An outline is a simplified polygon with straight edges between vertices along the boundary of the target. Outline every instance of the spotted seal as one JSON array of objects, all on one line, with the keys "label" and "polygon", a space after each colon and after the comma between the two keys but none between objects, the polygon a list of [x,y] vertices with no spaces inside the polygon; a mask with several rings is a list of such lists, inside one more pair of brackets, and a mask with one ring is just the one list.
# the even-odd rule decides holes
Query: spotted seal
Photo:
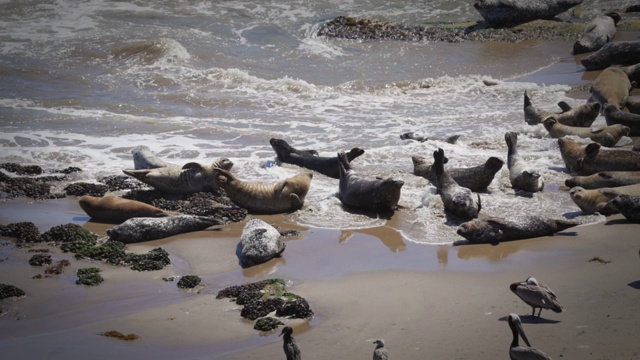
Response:
[{"label": "spotted seal", "polygon": [[611,203],[628,221],[636,223],[640,223],[640,196],[629,195],[621,194],[612,199]]},{"label": "spotted seal", "polygon": [[[339,179],[339,161],[337,157],[323,157],[317,156],[317,152],[314,156],[297,151],[292,147],[285,141],[281,139],[271,138],[270,143],[278,158],[281,162],[288,163],[303,167],[315,171],[332,178]],[[364,153],[364,150],[356,147],[350,150],[347,154],[349,161],[351,161]]]},{"label": "spotted seal", "polygon": [[607,43],[597,51],[585,57],[580,60],[581,64],[585,67],[587,71],[601,70],[614,65],[630,66],[638,63],[638,59],[640,59],[640,41],[613,41]]},{"label": "spotted seal", "polygon": [[[496,157],[491,157],[483,164],[466,168],[446,168],[449,174],[458,185],[468,188],[474,192],[485,191],[494,179],[495,175],[502,167],[504,163],[502,160]],[[436,185],[437,178],[432,164],[428,162],[426,158],[421,156],[411,156],[414,167],[413,175],[424,177],[432,184]],[[445,158],[443,162],[447,163],[449,159]]]},{"label": "spotted seal", "polygon": [[469,189],[459,185],[444,168],[445,158],[443,150],[440,148],[433,153],[434,159],[433,167],[436,175],[436,187],[444,205],[445,211],[453,214],[459,218],[468,219],[477,217],[481,209],[481,199],[479,194],[475,194]]},{"label": "spotted seal", "polygon": [[634,95],[632,96],[628,96],[625,105],[629,112],[635,114],[639,114],[640,116],[640,95]]},{"label": "spotted seal", "polygon": [[599,50],[603,46],[614,39],[616,32],[616,26],[621,19],[621,16],[615,12],[610,12],[603,15],[597,16],[587,23],[579,40],[576,41],[573,46],[573,54],[575,55]]},{"label": "spotted seal", "polygon": [[622,194],[627,195],[640,196],[640,184],[623,186],[592,189],[585,189],[579,186],[570,189],[569,193],[573,201],[583,212],[588,214],[598,212],[601,214],[606,216],[619,213],[619,211],[610,201],[617,196]]},{"label": "spotted seal", "polygon": [[583,0],[476,0],[473,5],[486,22],[494,26],[506,26],[520,24],[534,20],[541,19],[551,19],[560,14],[582,3]]},{"label": "spotted seal", "polygon": [[610,66],[601,72],[594,81],[591,91],[592,98],[603,106],[610,105],[614,105],[620,108],[624,107],[630,92],[635,86],[635,82],[630,82],[628,76],[620,66]]},{"label": "spotted seal", "polygon": [[552,138],[559,138],[572,135],[584,138],[588,138],[595,142],[607,147],[614,147],[622,137],[628,135],[630,130],[629,127],[619,124],[602,127],[596,127],[588,128],[568,126],[559,123],[551,116],[544,119],[542,123]]},{"label": "spotted seal", "polygon": [[444,138],[433,137],[429,137],[417,135],[413,132],[408,132],[400,135],[400,139],[405,140],[414,140],[419,142],[423,142],[431,140],[436,141],[440,141],[452,144],[456,143],[460,136],[461,135],[454,135]]},{"label": "spotted seal", "polygon": [[122,242],[126,244],[131,243],[135,243],[154,240],[168,237],[184,233],[203,230],[211,226],[224,224],[219,218],[208,216],[184,215],[174,215],[163,217],[140,217],[130,218],[121,224],[105,230],[110,239]]},{"label": "spotted seal", "polygon": [[97,197],[86,195],[79,198],[79,205],[86,214],[90,216],[92,220],[110,223],[119,224],[131,218],[140,217],[165,217],[173,214],[139,201],[121,198],[116,196],[108,195],[101,197]]},{"label": "spotted seal", "polygon": [[339,198],[344,206],[351,208],[364,211],[377,212],[393,212],[396,208],[400,198],[403,181],[395,180],[391,178],[370,180],[361,178],[352,168],[350,164],[347,156],[343,151],[337,154],[339,161],[340,174],[339,189]]},{"label": "spotted seal", "polygon": [[313,174],[310,172],[303,172],[283,180],[272,182],[256,182],[243,180],[236,177],[226,170],[222,169],[213,169],[213,178],[216,184],[225,191],[227,195],[233,203],[240,207],[247,209],[248,213],[259,214],[273,214],[293,212],[303,207],[304,200],[309,190]]},{"label": "spotted seal", "polygon": [[607,125],[611,126],[617,124],[625,126],[629,128],[629,132],[628,136],[640,136],[640,115],[628,112],[624,112],[614,105],[607,105],[603,111]]},{"label": "spotted seal", "polygon": [[602,171],[640,171],[640,153],[636,151],[626,150],[602,150],[599,144],[591,143],[584,148],[584,156],[579,157],[576,161],[575,166],[575,172],[581,175],[590,175]]},{"label": "spotted seal", "polygon": [[130,170],[123,170],[124,173],[137,179],[163,193],[172,193],[187,194],[217,190],[213,175],[213,170],[219,168],[228,170],[233,166],[233,162],[226,158],[219,158],[214,162],[206,165],[194,162],[187,163],[181,168],[178,166],[168,166],[152,169]]},{"label": "spotted seal", "polygon": [[514,240],[527,239],[545,236],[551,236],[556,233],[563,231],[574,226],[579,225],[578,223],[562,219],[553,219],[535,215],[524,215],[507,219],[495,217],[487,217],[474,219],[461,224],[457,229],[457,234],[463,237],[471,243],[495,243]]},{"label": "spotted seal", "polygon": [[603,171],[587,176],[576,176],[565,180],[565,185],[570,188],[580,186],[586,189],[594,189],[606,187],[615,187],[636,184],[640,184],[640,170],[638,171]]},{"label": "spotted seal", "polygon": [[599,103],[595,102],[589,102],[580,106],[572,107],[565,102],[561,101],[558,104],[562,111],[557,113],[549,111],[543,110],[534,105],[526,90],[525,89],[524,98],[524,112],[525,122],[530,125],[536,125],[542,122],[546,117],[551,117],[560,123],[568,126],[587,127],[593,123],[599,114],[601,107]]},{"label": "spotted seal", "polygon": [[507,165],[509,170],[509,178],[513,188],[517,190],[522,190],[532,192],[538,192],[543,190],[544,186],[544,179],[537,171],[533,171],[528,168],[528,164],[522,159],[517,150],[517,133],[513,132],[505,132],[505,139],[508,149]]}]

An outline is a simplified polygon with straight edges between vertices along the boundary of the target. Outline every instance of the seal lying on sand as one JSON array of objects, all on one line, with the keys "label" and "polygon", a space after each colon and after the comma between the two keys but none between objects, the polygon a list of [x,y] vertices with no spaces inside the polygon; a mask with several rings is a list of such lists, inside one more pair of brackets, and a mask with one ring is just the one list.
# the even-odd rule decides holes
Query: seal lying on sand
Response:
[{"label": "seal lying on sand", "polygon": [[460,136],[461,135],[455,135],[444,138],[427,137],[423,136],[415,135],[414,132],[408,132],[400,135],[400,139],[405,140],[414,140],[420,142],[424,142],[430,140],[448,142],[446,143],[454,144],[456,143]]},{"label": "seal lying on sand", "polygon": [[611,200],[611,203],[628,221],[636,223],[640,223],[640,196],[626,195],[622,194],[617,196]]},{"label": "seal lying on sand", "polygon": [[434,163],[433,167],[436,175],[436,186],[437,190],[440,195],[444,205],[445,211],[449,212],[463,219],[468,219],[477,217],[481,207],[481,200],[479,194],[474,194],[470,189],[463,187],[456,183],[450,175],[444,169],[445,156],[443,149],[439,149],[433,153],[434,159]]},{"label": "seal lying on sand", "polygon": [[635,114],[640,114],[640,95],[634,95],[632,96],[628,96],[625,105],[629,112]]},{"label": "seal lying on sand", "polygon": [[623,111],[614,105],[607,105],[604,109],[605,118],[607,125],[611,126],[617,124],[629,127],[629,132],[628,136],[640,136],[640,115]]},{"label": "seal lying on sand", "polygon": [[168,237],[184,233],[203,230],[211,226],[224,224],[218,218],[214,217],[190,215],[174,215],[160,218],[142,217],[132,218],[127,220],[121,224],[106,230],[108,236],[113,240],[120,241],[126,244],[154,240]]},{"label": "seal lying on sand", "polygon": [[[496,157],[490,157],[484,164],[473,167],[465,168],[448,168],[447,172],[459,186],[468,188],[474,192],[485,191],[493,180],[496,174],[502,167],[504,163],[502,160]],[[437,178],[433,166],[427,162],[426,158],[421,156],[412,156],[412,160],[414,167],[414,175],[423,177],[436,187]],[[444,163],[448,162],[448,158],[444,158]]]},{"label": "seal lying on sand", "polygon": [[509,177],[513,188],[517,190],[523,190],[531,192],[535,192],[542,191],[544,186],[544,181],[541,175],[536,171],[532,171],[528,169],[528,165],[519,155],[517,149],[517,133],[513,132],[507,132],[505,135],[505,140],[508,147],[508,157],[507,164],[509,171]]},{"label": "seal lying on sand", "polygon": [[[274,138],[270,139],[270,143],[278,158],[281,162],[293,164],[312,170],[316,171],[324,175],[332,178],[339,179],[339,166],[337,157],[328,157],[312,156],[296,150],[283,140]],[[365,151],[359,148],[352,148],[347,154],[349,161],[351,161],[364,153]],[[316,151],[314,150],[305,150],[308,151]]]},{"label": "seal lying on sand", "polygon": [[220,158],[211,164],[205,165],[194,162],[187,163],[181,168],[177,166],[167,166],[153,169],[131,170],[123,170],[124,173],[137,179],[151,186],[160,192],[169,193],[191,194],[196,192],[211,191],[217,189],[214,177],[214,169],[220,168],[228,170],[234,165],[228,158]]},{"label": "seal lying on sand", "polygon": [[619,213],[619,211],[610,201],[618,195],[629,195],[640,196],[640,184],[636,184],[634,185],[630,185],[610,188],[586,189],[578,186],[571,189],[569,193],[573,201],[583,212],[588,214],[598,212],[603,215],[610,215]]},{"label": "seal lying on sand", "polygon": [[580,61],[587,71],[601,70],[613,65],[631,66],[638,63],[638,59],[640,59],[640,41],[613,41],[607,43],[597,51],[585,57]]},{"label": "seal lying on sand", "polygon": [[616,25],[621,20],[621,16],[615,12],[612,12],[596,17],[586,24],[580,39],[573,44],[573,54],[575,55],[599,50],[603,46],[614,39],[616,32]]},{"label": "seal lying on sand", "polygon": [[550,236],[556,233],[580,224],[573,222],[560,219],[551,219],[535,215],[529,216],[519,216],[507,219],[492,217],[473,219],[462,224],[457,228],[457,233],[472,243],[498,243],[498,242],[532,238],[544,236]]},{"label": "seal lying on sand", "polygon": [[373,212],[391,212],[395,210],[398,204],[404,182],[399,180],[395,180],[391,178],[370,180],[360,178],[351,167],[347,155],[341,151],[338,155],[340,169],[339,198],[344,205],[350,208]]},{"label": "seal lying on sand", "polygon": [[139,201],[126,199],[110,195],[99,197],[84,195],[79,200],[79,204],[83,211],[89,215],[92,220],[110,223],[119,224],[131,218],[140,217],[164,217],[172,214],[148,204]]},{"label": "seal lying on sand", "polygon": [[484,19],[487,22],[495,26],[503,26],[519,24],[538,19],[551,19],[573,7],[582,3],[582,0],[476,0],[474,6]]},{"label": "seal lying on sand", "polygon": [[640,184],[640,171],[603,171],[587,176],[576,176],[565,180],[565,185],[570,188],[580,186],[586,189],[594,189],[606,187],[614,187],[637,184]]},{"label": "seal lying on sand", "polygon": [[584,138],[588,138],[595,142],[607,147],[614,147],[622,137],[628,135],[630,130],[627,126],[617,124],[599,128],[588,128],[568,126],[558,123],[553,117],[548,117],[543,120],[543,125],[552,138],[559,138],[572,135]]},{"label": "seal lying on sand", "polygon": [[577,107],[572,107],[565,102],[559,102],[558,105],[562,110],[562,112],[558,113],[542,110],[535,106],[525,90],[524,99],[524,110],[525,122],[530,125],[536,125],[542,122],[546,117],[551,117],[561,124],[579,127],[589,127],[595,120],[599,114],[601,107],[599,103],[595,102],[590,102]]},{"label": "seal lying on sand", "polygon": [[583,175],[590,175],[602,171],[640,171],[640,153],[636,151],[624,150],[602,150],[599,144],[591,143],[584,148],[584,156],[577,159],[575,166],[576,173]]},{"label": "seal lying on sand", "polygon": [[250,213],[257,214],[275,214],[292,212],[302,208],[306,196],[309,190],[313,174],[309,172],[304,172],[280,181],[267,183],[263,182],[254,182],[242,180],[236,177],[227,171],[222,169],[214,169],[214,178],[217,185],[225,191],[227,195],[234,204],[245,209]]},{"label": "seal lying on sand", "polygon": [[131,150],[132,156],[133,154],[134,168],[135,170],[159,168],[167,166],[168,164],[153,153],[148,146],[144,145],[139,145]]},{"label": "seal lying on sand", "polygon": [[635,86],[635,82],[631,83],[627,75],[620,66],[610,66],[602,71],[595,80],[591,89],[592,98],[603,106],[610,105],[614,105],[620,108],[624,107],[630,92]]}]

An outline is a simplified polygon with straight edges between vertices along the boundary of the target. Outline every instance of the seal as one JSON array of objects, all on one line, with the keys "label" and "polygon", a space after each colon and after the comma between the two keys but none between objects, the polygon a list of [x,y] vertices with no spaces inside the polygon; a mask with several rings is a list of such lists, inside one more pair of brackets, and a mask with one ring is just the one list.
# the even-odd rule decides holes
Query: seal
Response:
[{"label": "seal", "polygon": [[520,24],[534,20],[541,19],[551,19],[560,14],[582,3],[582,0],[476,0],[474,6],[487,23],[498,27]]},{"label": "seal", "polygon": [[579,186],[570,189],[569,193],[574,203],[585,213],[589,214],[597,212],[606,216],[619,213],[619,211],[610,201],[617,196],[622,194],[627,195],[640,196],[640,184],[624,186],[603,188],[595,189],[585,189]]},{"label": "seal", "polygon": [[631,82],[640,82],[640,62],[634,65],[624,66],[621,67],[628,77]]},{"label": "seal", "polygon": [[[447,172],[459,186],[468,188],[474,192],[485,191],[493,180],[496,174],[502,167],[504,163],[502,160],[496,157],[491,157],[483,164],[467,168],[448,168]],[[431,163],[427,162],[426,158],[421,156],[411,156],[414,167],[413,175],[423,177],[436,187],[437,181],[435,170]],[[448,162],[448,158],[444,158],[444,163]]]},{"label": "seal", "polygon": [[535,238],[545,236],[550,236],[580,224],[562,219],[553,219],[535,215],[525,215],[508,219],[493,217],[477,218],[461,224],[457,229],[457,234],[463,237],[471,243],[487,243],[492,244],[507,241]]},{"label": "seal", "polygon": [[414,140],[420,142],[424,142],[429,140],[436,141],[440,141],[452,144],[456,143],[460,136],[461,135],[454,135],[444,138],[431,137],[422,136],[414,134],[414,132],[408,132],[400,135],[400,139],[405,140]]},{"label": "seal", "polygon": [[611,203],[628,221],[636,223],[640,223],[640,196],[627,195],[623,194],[617,196],[611,200]]},{"label": "seal", "polygon": [[282,241],[282,237],[278,230],[261,219],[254,218],[248,221],[243,228],[239,245],[240,249],[239,253],[240,263],[243,268],[246,268],[266,262],[273,258],[281,256],[285,249],[285,243]]},{"label": "seal", "polygon": [[640,95],[634,95],[632,96],[628,96],[625,105],[628,111],[631,113],[640,115]]},{"label": "seal", "polygon": [[525,122],[530,125],[536,125],[542,122],[545,118],[550,117],[554,118],[559,123],[570,126],[585,127],[589,127],[595,120],[599,114],[601,107],[599,103],[595,102],[589,102],[574,108],[564,101],[559,102],[558,105],[562,111],[558,113],[543,110],[534,105],[526,90],[525,89],[524,98],[524,112]]},{"label": "seal", "polygon": [[124,173],[139,180],[161,192],[166,193],[189,194],[200,192],[216,191],[217,187],[214,180],[214,170],[218,168],[225,169],[229,169],[233,166],[233,162],[226,158],[219,158],[213,163],[206,165],[194,162],[187,163],[181,168],[178,166],[168,166],[152,169],[130,170],[123,170]]},{"label": "seal", "polygon": [[[281,162],[287,162],[280,158],[278,151],[279,150],[283,151],[282,155],[285,159],[291,154],[295,154],[301,156],[319,156],[319,153],[315,150],[311,149],[303,150],[297,149],[292,146],[282,139],[275,138],[271,138],[270,143],[279,158]],[[276,145],[278,148],[276,151]]]},{"label": "seal", "polygon": [[569,126],[558,123],[553,117],[548,117],[543,120],[543,125],[552,138],[559,138],[572,135],[583,138],[588,138],[595,142],[607,147],[614,147],[622,137],[628,135],[630,130],[629,127],[618,124],[604,127],[598,127],[586,128]]},{"label": "seal", "polygon": [[576,176],[565,180],[565,185],[570,188],[578,186],[588,189],[594,189],[606,187],[613,187],[637,184],[640,184],[640,170],[638,171],[603,171],[587,176]]},{"label": "seal", "polygon": [[584,148],[584,156],[577,158],[574,171],[580,175],[590,175],[602,171],[640,171],[640,152],[629,150],[602,150],[599,144],[591,143]]},{"label": "seal", "polygon": [[573,173],[577,172],[577,163],[579,159],[585,157],[586,155],[585,149],[577,141],[567,138],[561,138],[557,141],[561,155],[561,156],[569,173]]},{"label": "seal", "polygon": [[[337,157],[330,157],[312,156],[307,153],[302,153],[299,151],[291,151],[292,148],[285,140],[272,138],[270,139],[270,143],[278,158],[281,162],[293,164],[299,166],[315,171],[332,178],[339,179],[340,175],[339,168],[339,161]],[[346,154],[350,161],[365,153],[364,149],[355,147]],[[306,150],[309,151],[316,151],[314,150]]]},{"label": "seal", "polygon": [[444,169],[445,156],[443,150],[440,148],[433,153],[434,159],[434,168],[436,175],[436,186],[437,190],[440,195],[444,205],[445,211],[453,214],[459,218],[464,219],[476,218],[481,210],[481,199],[478,193],[474,195],[470,189],[460,186]]},{"label": "seal", "polygon": [[595,80],[591,89],[592,98],[604,107],[608,105],[614,105],[620,108],[624,107],[630,92],[635,86],[635,82],[631,83],[627,75],[620,66],[610,66],[602,71]]},{"label": "seal", "polygon": [[624,112],[614,105],[607,105],[603,111],[607,125],[611,126],[617,124],[625,126],[629,128],[629,132],[628,136],[640,136],[640,115],[628,112]]},{"label": "seal", "polygon": [[540,123],[543,119],[555,113],[543,110],[534,105],[525,89],[524,96],[524,114],[525,122],[530,125],[536,125]]},{"label": "seal", "polygon": [[153,217],[142,217],[130,218],[121,224],[106,230],[107,234],[110,239],[122,242],[126,244],[148,241],[164,238],[184,233],[203,230],[211,226],[224,224],[218,218],[206,216],[186,215],[173,215],[159,218]]},{"label": "seal", "polygon": [[106,195],[102,197],[97,197],[85,195],[79,198],[79,205],[86,214],[90,216],[92,220],[108,223],[119,224],[131,218],[140,217],[163,217],[172,215],[172,213],[165,211],[148,204],[139,201],[126,199],[110,195]]},{"label": "seal", "polygon": [[134,166],[135,170],[147,169],[151,169],[164,167],[168,165],[167,163],[153,153],[148,146],[144,145],[139,145],[132,149],[131,152],[133,156]]},{"label": "seal", "polygon": [[613,65],[630,66],[638,63],[638,59],[640,59],[640,41],[613,41],[607,43],[597,51],[585,57],[580,60],[581,64],[585,67],[587,71],[600,70],[605,69]]},{"label": "seal", "polygon": [[401,194],[401,189],[405,182],[391,178],[370,180],[359,177],[356,172],[352,169],[347,156],[344,152],[339,152],[337,156],[339,160],[340,175],[339,188],[339,198],[343,205],[349,208],[371,212],[382,212],[387,213],[395,211]]},{"label": "seal", "polygon": [[267,182],[257,182],[247,181],[237,178],[226,170],[222,169],[213,169],[214,174],[213,177],[217,185],[224,190],[231,201],[238,206],[247,209],[248,212],[254,214],[275,214],[292,212],[302,208],[306,196],[309,190],[313,174],[309,172],[304,172],[280,181],[265,183]]},{"label": "seal", "polygon": [[597,16],[587,23],[579,40],[574,43],[573,48],[573,54],[576,55],[599,50],[603,46],[614,39],[616,32],[616,26],[621,19],[621,16],[615,12],[610,12],[603,15]]},{"label": "seal", "polygon": [[538,192],[543,190],[544,186],[544,179],[539,173],[539,172],[528,169],[528,165],[517,152],[517,133],[513,132],[505,132],[505,139],[508,149],[507,165],[509,170],[509,178],[513,188],[516,190],[522,190],[532,192]]}]

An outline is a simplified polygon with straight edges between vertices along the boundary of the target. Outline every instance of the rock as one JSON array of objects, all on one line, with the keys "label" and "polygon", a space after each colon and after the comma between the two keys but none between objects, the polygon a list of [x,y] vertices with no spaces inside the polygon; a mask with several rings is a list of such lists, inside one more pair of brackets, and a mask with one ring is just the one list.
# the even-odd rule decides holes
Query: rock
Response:
[{"label": "rock", "polygon": [[29,264],[33,266],[42,266],[46,264],[51,264],[52,260],[51,255],[47,254],[34,254],[29,260]]},{"label": "rock", "polygon": [[82,182],[79,182],[67,185],[64,189],[67,195],[76,196],[90,195],[96,197],[101,197],[105,195],[108,190],[107,186],[103,184],[98,184]]},{"label": "rock", "polygon": [[1,284],[0,282],[0,300],[3,299],[11,297],[17,297],[24,296],[26,293],[21,289],[15,286],[7,284]]},{"label": "rock", "polygon": [[285,249],[285,245],[278,230],[273,227],[262,220],[255,218],[245,224],[241,237],[239,258],[242,267],[248,267],[260,264],[280,255]]},{"label": "rock", "polygon": [[96,286],[103,282],[104,278],[100,275],[101,269],[94,267],[87,268],[81,268],[77,270],[78,281],[77,279],[76,282],[77,285]]},{"label": "rock", "polygon": [[19,222],[6,225],[0,225],[0,236],[6,236],[16,238],[19,242],[29,243],[38,242],[42,241],[40,237],[40,233],[38,229],[33,222]]},{"label": "rock", "polygon": [[181,277],[177,284],[178,288],[186,289],[190,289],[194,288],[200,284],[202,280],[199,276],[195,275],[187,275],[182,277]]},{"label": "rock", "polygon": [[284,325],[281,321],[275,318],[271,317],[264,317],[257,320],[254,326],[255,331],[256,330],[263,331],[270,331],[276,328],[280,325]]}]

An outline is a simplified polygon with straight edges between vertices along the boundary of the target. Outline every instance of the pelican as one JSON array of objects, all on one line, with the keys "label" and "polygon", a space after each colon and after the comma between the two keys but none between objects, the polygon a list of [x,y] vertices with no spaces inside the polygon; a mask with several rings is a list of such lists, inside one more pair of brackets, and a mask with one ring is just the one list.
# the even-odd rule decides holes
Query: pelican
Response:
[{"label": "pelican", "polygon": [[301,354],[300,349],[292,335],[293,329],[289,326],[285,326],[279,336],[284,334],[283,341],[283,349],[286,356],[287,360],[301,360]]},{"label": "pelican", "polygon": [[[539,349],[531,347],[530,343],[523,329],[519,316],[513,313],[508,316],[508,323],[513,335],[512,341],[510,345],[509,354],[511,360],[551,360],[551,357]],[[519,346],[519,336],[522,337],[527,346]]]},{"label": "pelican", "polygon": [[376,347],[373,353],[373,360],[388,360],[388,353],[386,349],[384,348],[385,344],[383,340],[382,339],[378,339],[373,342],[376,346]]},{"label": "pelican", "polygon": [[557,313],[561,313],[564,309],[557,299],[556,295],[548,286],[539,284],[537,280],[533,277],[529,277],[524,281],[510,284],[510,290],[527,304],[533,308],[532,316],[535,316],[535,309],[540,308],[538,315],[539,318],[542,309],[549,309]]}]

